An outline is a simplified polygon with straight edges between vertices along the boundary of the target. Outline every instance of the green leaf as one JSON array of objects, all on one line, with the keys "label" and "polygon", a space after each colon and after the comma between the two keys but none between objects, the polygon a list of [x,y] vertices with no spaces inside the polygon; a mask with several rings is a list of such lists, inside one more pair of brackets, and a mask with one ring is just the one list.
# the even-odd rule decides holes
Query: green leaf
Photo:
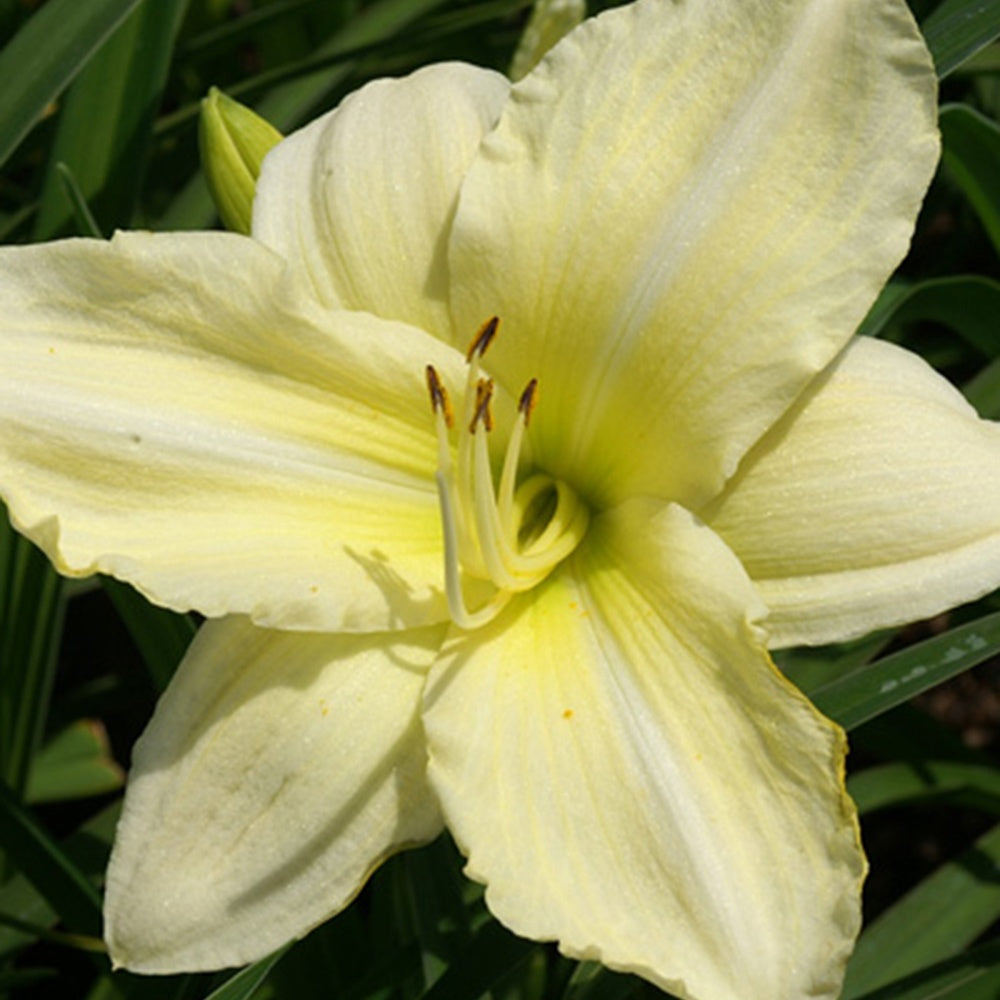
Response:
[{"label": "green leaf", "polygon": [[89,934],[98,934],[101,926],[101,900],[97,890],[30,811],[19,802],[5,783],[0,783],[0,846],[71,929]]},{"label": "green leaf", "polygon": [[399,868],[405,877],[401,881],[400,890],[421,947],[424,980],[433,983],[462,948],[468,946],[472,936],[470,914],[463,899],[464,880],[460,873],[461,859],[450,838],[441,836],[418,852],[407,852],[401,856]]},{"label": "green leaf", "polygon": [[102,724],[94,720],[78,720],[60,732],[41,748],[33,760],[25,800],[32,803],[77,799],[117,790],[124,785],[124,773],[112,758],[105,729]]},{"label": "green leaf", "polygon": [[[562,1000],[633,1000],[643,994],[642,982],[633,976],[612,971],[596,962],[586,961],[579,963],[567,986]],[[666,998],[666,993],[659,996]]]},{"label": "green leaf", "polygon": [[51,968],[23,968],[21,969],[0,971],[0,993],[17,990],[25,990],[29,987],[45,981],[54,979],[58,977],[58,970]]},{"label": "green leaf", "polygon": [[859,1000],[995,1000],[1000,994],[1000,942],[992,941],[976,947],[956,958],[933,965],[864,996]]},{"label": "green leaf", "polygon": [[810,692],[810,696],[820,710],[849,730],[926,690],[984,661],[1000,651],[1000,611],[883,658],[870,665],[860,667]]},{"label": "green leaf", "polygon": [[[0,885],[0,913],[10,920],[0,922],[0,957],[10,954],[31,940],[32,936],[16,928],[25,925],[49,927],[58,920],[58,911],[28,878],[22,871]],[[88,821],[61,844],[62,851],[83,877],[95,881],[103,874],[111,850],[111,846],[121,809],[120,799]]]},{"label": "green leaf", "polygon": [[797,686],[807,694],[843,676],[849,671],[868,663],[888,645],[895,634],[895,630],[882,630],[849,642],[816,647],[801,647],[774,651],[772,655],[776,665]]},{"label": "green leaf", "polygon": [[40,210],[35,222],[34,237],[41,240],[67,232],[73,217],[73,204],[67,196],[58,165],[65,164],[78,184],[80,199],[91,207],[98,224],[96,228],[107,233],[130,222],[143,173],[153,123],[166,80],[174,40],[188,0],[158,0],[154,3],[143,3],[122,22],[73,83],[60,112],[45,179]]},{"label": "green leaf", "polygon": [[848,967],[842,1000],[854,1000],[937,962],[955,957],[1000,917],[1000,882],[996,875],[1000,862],[1000,825],[977,841],[974,847],[955,860],[941,867],[886,911],[863,932]]},{"label": "green leaf", "polygon": [[58,645],[65,607],[63,584],[40,551],[14,531],[5,517],[0,516],[0,776],[19,797],[26,787],[31,760],[41,741],[53,680]]},{"label": "green leaf", "polygon": [[991,764],[984,765],[955,761],[922,760],[889,764],[865,769],[850,776],[847,782],[847,789],[862,815],[881,809],[935,798],[947,794],[961,793],[976,800],[978,804],[1000,813],[1000,770]]},{"label": "green leaf", "polygon": [[958,333],[988,359],[1000,354],[1000,325],[996,322],[1000,312],[1000,281],[972,274],[930,279],[910,285],[895,282],[887,285],[860,326],[859,334],[882,337],[891,325],[930,321],[942,324]]},{"label": "green leaf", "polygon": [[77,233],[83,236],[100,239],[104,236],[71,169],[65,162],[59,161],[55,165],[55,172],[63,185],[64,191],[71,205]]},{"label": "green leaf", "polygon": [[962,387],[963,394],[982,417],[993,420],[1000,420],[1000,357],[998,357],[979,372]]},{"label": "green leaf", "polygon": [[101,577],[101,583],[138,647],[155,686],[160,693],[165,689],[197,630],[194,620],[188,615],[172,612],[153,605],[131,587],[110,577]]},{"label": "green leaf", "polygon": [[963,191],[976,212],[996,251],[1000,254],[1000,128],[992,121],[967,105],[953,104],[941,108],[939,123],[943,139],[942,162]]},{"label": "green leaf", "polygon": [[[381,42],[398,34],[427,12],[444,5],[447,0],[376,0],[365,8],[363,16],[352,17],[343,27],[317,46],[310,57],[310,62],[337,59],[359,48]],[[344,59],[335,65],[304,72],[298,78],[273,87],[262,100],[252,105],[256,113],[286,134],[303,123],[312,112],[356,70],[358,58]],[[170,229],[206,228],[214,217],[214,207],[202,176],[198,173],[179,193],[160,221],[160,228]],[[261,89],[261,79],[251,79],[226,89],[230,96],[246,101],[247,92]],[[197,109],[191,109],[192,121]],[[286,66],[281,73],[290,72]]]},{"label": "green leaf", "polygon": [[924,36],[932,55],[939,78],[944,78],[964,62],[1000,35],[1000,6],[993,0],[943,0],[921,25]]},{"label": "green leaf", "polygon": [[32,127],[42,116],[48,106],[74,77],[107,37],[141,0],[48,0],[0,53],[0,159],[1,166]]},{"label": "green leaf", "polygon": [[247,1000],[254,995],[272,969],[292,945],[287,945],[281,949],[236,973],[221,986],[210,993],[204,1000]]},{"label": "green leaf", "polygon": [[422,1000],[477,1000],[496,983],[530,958],[539,945],[514,935],[493,919],[479,929],[468,947],[455,958],[440,977],[422,996]]}]

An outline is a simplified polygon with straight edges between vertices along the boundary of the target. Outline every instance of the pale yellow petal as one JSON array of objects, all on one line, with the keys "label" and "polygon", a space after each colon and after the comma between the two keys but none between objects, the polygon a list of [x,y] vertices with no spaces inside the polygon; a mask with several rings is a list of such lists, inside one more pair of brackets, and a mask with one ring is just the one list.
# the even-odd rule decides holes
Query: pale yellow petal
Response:
[{"label": "pale yellow petal", "polygon": [[438,457],[422,367],[430,360],[460,378],[461,356],[420,331],[361,313],[332,312],[298,304],[284,282],[282,259],[247,238],[224,234],[132,235],[107,242],[79,241],[1,251],[0,298],[4,303],[0,347],[0,490],[16,523],[70,576],[102,571],[132,582],[157,602],[206,614],[247,613],[260,624],[306,629],[381,629],[442,620],[440,527],[433,473]]},{"label": "pale yellow petal", "polygon": [[516,602],[486,630],[450,640],[429,678],[424,719],[430,757],[429,773],[449,826],[468,859],[468,873],[486,884],[486,903],[500,920],[525,937],[557,940],[565,953],[640,974],[686,1000],[763,1000],[835,997],[859,919],[859,884],[864,868],[852,806],[842,787],[843,735],[778,674],[767,657],[756,620],[764,611],[739,563],[714,534],[681,508],[636,500],[597,520],[568,566]]},{"label": "pale yellow petal", "polygon": [[960,394],[916,356],[887,343],[859,337],[828,372],[752,452],[723,497],[704,514],[740,557],[771,611],[772,646],[835,641],[929,616],[1000,586],[1000,425],[979,419]]},{"label": "pale yellow petal", "polygon": [[384,79],[370,83],[345,99],[337,109],[289,137],[266,158],[254,205],[253,234],[308,274],[317,297],[328,305],[363,310],[412,323],[445,338],[449,336],[446,246],[459,184],[484,132],[492,126],[510,86],[500,74],[458,63],[429,66],[399,80]]},{"label": "pale yellow petal", "polygon": [[638,0],[586,22],[560,42],[534,72],[516,85],[496,129],[486,138],[463,186],[450,245],[455,326],[464,330],[497,313],[506,325],[488,363],[512,392],[537,376],[541,401],[533,429],[542,464],[605,504],[641,491],[696,504],[716,494],[746,451],[844,344],[906,249],[915,214],[937,159],[935,77],[929,56],[903,0]]},{"label": "pale yellow petal", "polygon": [[433,838],[442,827],[436,800],[426,781],[426,752],[417,710],[426,670],[441,637],[441,628],[388,635],[336,636],[260,630],[241,617],[207,624],[199,634],[136,749],[107,880],[105,932],[113,962],[137,972],[159,973],[213,969],[251,962],[302,935],[349,903],[381,860],[401,848]]}]

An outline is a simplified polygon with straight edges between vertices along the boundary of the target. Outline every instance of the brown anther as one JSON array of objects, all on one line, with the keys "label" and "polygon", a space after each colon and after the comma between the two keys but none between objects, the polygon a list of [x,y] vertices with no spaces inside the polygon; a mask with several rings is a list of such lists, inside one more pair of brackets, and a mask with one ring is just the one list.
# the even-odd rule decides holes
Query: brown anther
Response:
[{"label": "brown anther", "polygon": [[453,413],[448,395],[441,380],[433,366],[428,364],[426,368],[426,379],[432,405],[432,409],[436,412],[441,411],[447,427],[452,428],[454,421]]},{"label": "brown anther", "polygon": [[476,387],[476,398],[474,412],[469,427],[470,433],[475,433],[477,423],[481,420],[487,432],[493,431],[493,419],[490,405],[495,385],[491,379],[481,378]]},{"label": "brown anther", "polygon": [[536,404],[537,400],[537,396],[538,382],[537,378],[532,378],[527,384],[520,397],[518,405],[518,411],[523,415],[525,426],[527,427]]},{"label": "brown anther", "polygon": [[498,316],[493,316],[484,323],[479,329],[468,347],[466,359],[470,364],[476,353],[480,358],[485,354],[496,334],[499,324]]}]

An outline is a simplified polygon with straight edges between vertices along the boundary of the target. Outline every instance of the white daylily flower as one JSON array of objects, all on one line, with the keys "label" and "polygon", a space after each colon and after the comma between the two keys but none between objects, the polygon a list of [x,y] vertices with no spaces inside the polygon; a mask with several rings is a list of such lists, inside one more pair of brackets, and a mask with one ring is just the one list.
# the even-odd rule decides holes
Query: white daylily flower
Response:
[{"label": "white daylily flower", "polygon": [[[1000,438],[921,362],[893,347],[849,338],[902,253],[937,157],[934,72],[902,0],[642,0],[583,23],[514,88],[499,74],[453,63],[368,85],[269,153],[258,184],[251,238],[216,233],[121,236],[0,251],[0,487],[15,521],[68,575],[111,572],[165,605],[210,615],[139,744],[108,881],[107,938],[116,962],[147,973],[213,968],[256,959],[343,908],[386,854],[451,830],[495,915],[515,931],[644,976],[682,997],[715,1000],[835,997],[858,924],[864,862],[842,776],[844,736],[772,668],[767,642],[827,641],[979,596],[1000,579]],[[469,339],[494,315],[503,321],[492,342]]]}]

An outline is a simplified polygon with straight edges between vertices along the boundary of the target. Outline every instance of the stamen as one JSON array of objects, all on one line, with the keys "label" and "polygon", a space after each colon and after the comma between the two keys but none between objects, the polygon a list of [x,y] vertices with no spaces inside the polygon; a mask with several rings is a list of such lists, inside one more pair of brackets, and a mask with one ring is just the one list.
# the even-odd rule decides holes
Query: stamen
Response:
[{"label": "stamen", "polygon": [[449,429],[454,426],[454,419],[453,412],[447,392],[436,371],[429,363],[426,367],[426,379],[433,409],[436,412],[440,411],[443,415],[446,424]]},{"label": "stamen", "polygon": [[493,419],[490,405],[494,389],[494,384],[492,380],[483,378],[477,384],[474,411],[469,427],[469,432],[474,434],[478,423],[481,421],[487,432],[492,431],[493,427]]},{"label": "stamen", "polygon": [[467,476],[463,476],[461,455],[459,459],[458,482],[452,467],[448,431],[455,423],[448,394],[438,374],[431,364],[426,369],[426,377],[435,416],[438,444],[438,464],[439,494],[443,490],[446,495],[439,496],[439,503],[446,504],[454,518],[453,533],[456,539],[457,557],[467,565],[481,567],[477,546],[468,515],[469,510]]},{"label": "stamen", "polygon": [[482,357],[492,342],[498,330],[499,320],[498,316],[493,316],[481,326],[472,340],[467,350],[466,359],[470,364],[474,357]]},{"label": "stamen", "polygon": [[446,593],[450,616],[456,625],[467,630],[475,629],[493,619],[509,601],[513,595],[510,591],[498,590],[485,605],[473,612],[469,612],[465,605],[462,588],[455,520],[447,484],[439,471],[436,478],[443,528],[445,555],[445,577]]},{"label": "stamen", "polygon": [[523,582],[517,579],[513,570],[514,552],[506,542],[495,498],[485,429],[477,429],[475,433],[474,510],[480,550],[491,579],[498,587],[512,591],[523,589]]},{"label": "stamen", "polygon": [[[480,360],[496,336],[500,320],[493,316],[478,330],[467,351],[468,365],[456,461],[453,467],[448,432],[455,420],[448,394],[436,370],[429,364],[426,370],[427,384],[436,421],[439,446],[439,464],[436,480],[444,537],[445,585],[450,616],[462,629],[476,628],[495,617],[516,592],[528,590],[546,577],[579,543],[588,528],[589,512],[569,486],[541,473],[530,477],[518,487],[517,476],[525,434],[537,403],[538,381],[532,377],[521,394],[500,477],[499,488],[495,490],[488,439],[493,427],[492,403],[495,389],[493,380],[480,374]],[[496,589],[486,603],[471,612],[466,605],[463,583],[473,579],[488,581]]]},{"label": "stamen", "polygon": [[538,382],[537,378],[532,378],[523,391],[519,400],[518,407],[519,413],[523,415],[524,421],[524,426],[527,427],[537,402],[537,396]]},{"label": "stamen", "polygon": [[[524,433],[527,427],[537,399],[537,379],[532,377],[522,393],[518,405],[519,418],[516,422],[509,440],[501,475],[498,500],[500,522],[516,530],[512,521],[513,500],[516,475]],[[517,537],[509,537],[509,543],[516,545]]]},{"label": "stamen", "polygon": [[[494,316],[484,323],[471,342],[466,355],[468,367],[465,391],[463,422],[471,431],[478,417],[478,411],[481,399],[480,376],[480,360],[496,336],[499,325],[499,318]],[[466,509],[470,509],[471,499],[469,480],[471,465],[471,437],[461,435],[457,454],[459,471],[458,485],[460,504]]]}]

